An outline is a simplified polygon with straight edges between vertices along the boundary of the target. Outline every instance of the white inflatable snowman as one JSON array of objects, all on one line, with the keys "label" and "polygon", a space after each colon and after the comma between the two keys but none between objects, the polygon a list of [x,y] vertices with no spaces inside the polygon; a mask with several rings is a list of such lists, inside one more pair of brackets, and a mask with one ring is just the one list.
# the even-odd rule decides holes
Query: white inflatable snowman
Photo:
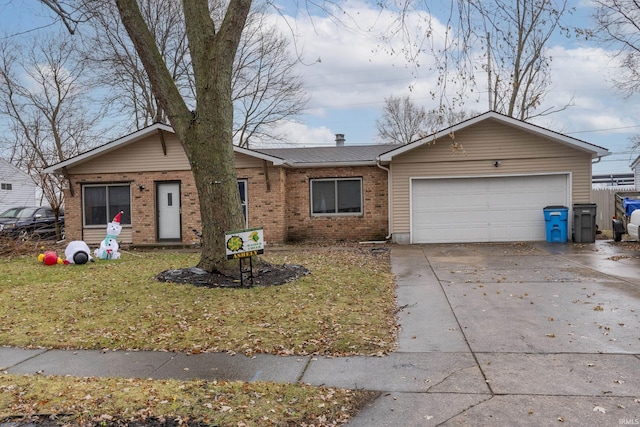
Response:
[{"label": "white inflatable snowman", "polygon": [[94,256],[99,259],[106,260],[114,260],[120,258],[120,253],[118,252],[119,246],[116,240],[122,229],[120,223],[121,215],[125,212],[121,211],[114,217],[113,221],[107,224],[107,233],[105,239],[101,241],[99,248],[94,251]]},{"label": "white inflatable snowman", "polygon": [[69,264],[76,264],[80,265],[89,262],[93,262],[93,258],[90,256],[91,251],[87,244],[83,241],[71,241],[67,246],[65,250],[65,257]]}]

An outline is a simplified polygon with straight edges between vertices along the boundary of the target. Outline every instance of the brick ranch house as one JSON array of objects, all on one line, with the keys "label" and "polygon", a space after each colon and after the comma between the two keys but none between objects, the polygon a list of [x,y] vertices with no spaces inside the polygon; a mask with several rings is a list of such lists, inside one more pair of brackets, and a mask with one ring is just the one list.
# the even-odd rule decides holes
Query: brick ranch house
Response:
[{"label": "brick ranch house", "polygon": [[[263,227],[266,243],[306,240],[372,240],[389,239],[398,243],[415,243],[533,241],[545,239],[544,206],[590,202],[592,163],[609,154],[604,148],[493,112],[488,112],[407,145],[346,145],[342,136],[337,134],[336,146],[307,148],[247,149],[235,147],[235,164],[247,227]],[[187,157],[172,128],[163,124],[155,124],[46,169],[46,173],[62,174],[68,181],[65,197],[66,234],[68,239],[97,244],[104,236],[106,223],[120,210],[124,211],[120,241],[127,245],[192,244],[200,227],[198,197]]]}]

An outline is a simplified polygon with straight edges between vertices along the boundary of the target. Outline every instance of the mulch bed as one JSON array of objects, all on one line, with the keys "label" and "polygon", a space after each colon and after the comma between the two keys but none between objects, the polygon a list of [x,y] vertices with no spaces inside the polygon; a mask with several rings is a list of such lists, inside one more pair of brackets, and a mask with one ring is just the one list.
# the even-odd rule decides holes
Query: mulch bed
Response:
[{"label": "mulch bed", "polygon": [[190,268],[166,270],[160,273],[155,277],[157,281],[192,285],[200,287],[219,288],[245,288],[255,286],[276,286],[284,284],[311,273],[304,267],[299,265],[287,264],[278,265],[261,262],[260,268],[254,269],[253,278],[252,280],[246,272],[241,282],[240,277],[240,272],[235,276],[230,276],[215,272],[209,272],[196,267]]}]

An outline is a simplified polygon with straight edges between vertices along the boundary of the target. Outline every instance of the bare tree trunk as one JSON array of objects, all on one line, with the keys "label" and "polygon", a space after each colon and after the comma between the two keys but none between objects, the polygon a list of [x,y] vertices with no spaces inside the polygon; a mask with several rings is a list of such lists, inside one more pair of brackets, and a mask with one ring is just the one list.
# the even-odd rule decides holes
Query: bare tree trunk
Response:
[{"label": "bare tree trunk", "polygon": [[226,252],[225,231],[243,229],[242,210],[235,170],[233,147],[229,134],[230,130],[226,131],[222,127],[229,124],[230,119],[222,117],[229,112],[220,111],[218,117],[208,120],[199,119],[185,132],[183,143],[188,148],[189,156],[199,196],[202,227],[203,249],[199,267],[208,271],[216,270],[225,273],[230,269],[237,269],[237,263],[227,263],[225,256]]},{"label": "bare tree trunk", "polygon": [[237,266],[226,261],[224,234],[227,230],[241,228],[243,220],[234,162],[233,135],[232,75],[234,59],[251,5],[251,0],[230,0],[224,19],[217,31],[211,18],[207,0],[184,0],[183,4],[186,28],[193,68],[196,92],[196,111],[189,111],[165,64],[154,39],[139,10],[136,0],[116,0],[121,19],[137,51],[150,79],[152,89],[183,145],[191,165],[199,196],[202,222],[202,255],[198,266],[204,270],[225,272]]}]

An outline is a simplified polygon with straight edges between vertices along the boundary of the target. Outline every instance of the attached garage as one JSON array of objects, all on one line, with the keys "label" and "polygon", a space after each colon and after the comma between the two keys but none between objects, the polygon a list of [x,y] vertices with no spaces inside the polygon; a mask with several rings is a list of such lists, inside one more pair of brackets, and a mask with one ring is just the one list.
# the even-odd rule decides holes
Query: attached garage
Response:
[{"label": "attached garage", "polygon": [[568,206],[571,201],[569,179],[569,174],[554,174],[552,175],[510,176],[416,179],[411,179],[411,229],[412,243],[500,242],[513,241],[536,241],[545,239],[545,223],[542,208],[552,205]]},{"label": "attached garage", "polygon": [[[528,123],[494,112],[487,112],[418,141],[395,148],[379,156],[379,166],[389,170],[389,227],[393,242],[404,244],[419,243],[496,242],[543,241],[547,238],[543,210],[547,206],[567,206],[571,211],[573,204],[591,202],[592,163],[609,154],[604,148]],[[567,223],[569,236],[571,224]]]}]

